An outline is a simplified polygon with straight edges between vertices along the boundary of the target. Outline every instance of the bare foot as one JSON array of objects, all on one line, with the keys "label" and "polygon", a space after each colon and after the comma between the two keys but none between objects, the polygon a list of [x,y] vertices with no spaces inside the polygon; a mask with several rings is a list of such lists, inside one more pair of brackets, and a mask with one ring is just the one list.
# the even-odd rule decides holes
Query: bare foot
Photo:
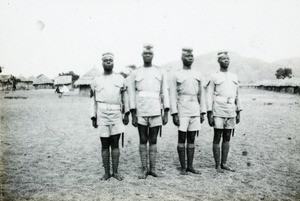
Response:
[{"label": "bare foot", "polygon": [[188,174],[185,168],[181,168],[180,173],[182,175],[187,175]]},{"label": "bare foot", "polygon": [[192,166],[191,168],[187,168],[186,171],[186,172],[190,172],[196,174],[201,174],[201,172],[197,170],[195,170]]},{"label": "bare foot", "polygon": [[220,165],[219,164],[216,168],[217,173],[224,173],[224,171],[222,170]]},{"label": "bare foot", "polygon": [[146,179],[148,175],[148,170],[147,169],[143,169],[141,173],[138,177],[140,179]]},{"label": "bare foot", "polygon": [[237,170],[232,169],[225,164],[221,164],[221,169],[222,169],[229,171],[234,172]]},{"label": "bare foot", "polygon": [[123,180],[123,176],[122,176],[118,173],[113,173],[115,174],[111,175],[119,181],[122,181]]},{"label": "bare foot", "polygon": [[104,174],[104,176],[100,179],[103,180],[107,180],[112,176],[109,174]]},{"label": "bare foot", "polygon": [[155,170],[151,170],[153,171],[148,172],[148,174],[154,177],[162,177],[162,176],[158,174]]}]

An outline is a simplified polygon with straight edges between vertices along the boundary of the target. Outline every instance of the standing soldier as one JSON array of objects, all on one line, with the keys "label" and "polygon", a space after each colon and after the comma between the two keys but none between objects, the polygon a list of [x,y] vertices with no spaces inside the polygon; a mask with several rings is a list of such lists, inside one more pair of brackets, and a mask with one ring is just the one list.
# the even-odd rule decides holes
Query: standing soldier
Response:
[{"label": "standing soldier", "polygon": [[[140,143],[139,148],[142,166],[142,174],[137,178],[144,179],[149,175],[156,177],[158,176],[155,170],[156,157],[157,153],[157,136],[162,124],[164,125],[168,122],[169,100],[169,95],[166,75],[159,67],[152,65],[153,53],[151,45],[145,45],[142,55],[144,61],[144,65],[136,70],[134,70],[130,76],[130,81],[128,85],[129,100],[133,126],[138,127]],[[148,157],[147,144],[149,141],[149,155],[150,171],[148,171]],[[163,110],[161,109],[161,101],[162,99]],[[161,112],[164,111],[164,114]]]},{"label": "standing soldier", "polygon": [[[120,154],[119,145],[120,134],[124,132],[123,122],[126,126],[128,123],[129,107],[126,102],[123,101],[123,93],[126,89],[124,87],[124,78],[119,74],[114,73],[113,70],[114,62],[113,64],[114,55],[111,53],[104,53],[102,57],[104,73],[98,77],[94,78],[91,84],[91,88],[93,93],[92,102],[92,123],[95,128],[99,127],[99,132],[102,148],[102,157],[105,173],[101,180],[106,180],[113,176],[118,180],[122,180],[123,178],[118,172],[119,158]],[[110,174],[110,152],[112,157],[112,161],[113,175]],[[125,113],[122,124],[122,111],[121,113],[122,103],[125,107]],[[109,148],[111,147],[111,153]]]},{"label": "standing soldier", "polygon": [[[200,73],[191,69],[192,64],[194,60],[192,50],[191,48],[182,48],[182,56],[183,68],[175,72],[171,79],[170,90],[171,110],[171,114],[173,118],[173,122],[178,128],[178,142],[177,149],[181,166],[181,174],[186,175],[188,171],[200,175],[200,171],[194,169],[193,163],[195,148],[194,141],[195,143],[195,136],[199,131],[201,127],[201,124],[204,120],[204,116],[206,112],[205,96],[205,92],[203,86],[202,77]],[[185,154],[185,150],[187,154],[187,166],[186,168]],[[185,143],[187,140],[187,145],[185,149]]]},{"label": "standing soldier", "polygon": [[[208,122],[211,127],[214,127],[213,152],[214,157],[215,161],[215,167],[218,173],[223,173],[223,169],[230,171],[235,171],[226,165],[229,149],[229,145],[231,134],[234,134],[235,123],[237,125],[240,121],[240,112],[242,108],[238,92],[238,78],[235,74],[228,72],[228,68],[230,61],[229,57],[227,52],[218,52],[218,62],[220,66],[220,71],[212,75],[209,83],[207,89],[207,104]],[[222,144],[222,150],[221,163],[220,160],[220,143],[221,137],[223,137]]]}]

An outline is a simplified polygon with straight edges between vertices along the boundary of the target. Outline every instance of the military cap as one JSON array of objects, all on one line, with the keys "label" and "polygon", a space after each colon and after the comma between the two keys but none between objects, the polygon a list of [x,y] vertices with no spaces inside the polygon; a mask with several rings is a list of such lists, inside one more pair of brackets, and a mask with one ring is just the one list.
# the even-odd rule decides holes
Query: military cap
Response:
[{"label": "military cap", "polygon": [[223,56],[227,56],[228,52],[229,51],[221,51],[217,53],[217,55],[218,59],[222,57]]},{"label": "military cap", "polygon": [[106,52],[102,54],[102,60],[106,59],[107,58],[115,59],[114,58],[114,54],[110,52]]},{"label": "military cap", "polygon": [[153,52],[152,47],[153,49],[153,45],[149,44],[145,44],[143,47],[143,52],[149,52],[149,51]]},{"label": "military cap", "polygon": [[186,48],[182,48],[182,55],[189,54],[187,53],[192,54],[193,53],[193,49],[188,47],[184,47]]}]

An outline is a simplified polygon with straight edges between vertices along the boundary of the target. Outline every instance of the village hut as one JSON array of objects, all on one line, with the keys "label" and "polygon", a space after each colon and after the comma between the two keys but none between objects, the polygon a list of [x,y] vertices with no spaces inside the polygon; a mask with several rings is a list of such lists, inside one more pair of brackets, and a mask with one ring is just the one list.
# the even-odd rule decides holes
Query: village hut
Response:
[{"label": "village hut", "polygon": [[10,81],[12,77],[12,75],[10,74],[8,75],[0,75],[0,90],[3,91],[3,90],[7,90],[11,89],[12,85],[11,87],[11,81]]},{"label": "village hut", "polygon": [[18,90],[22,89],[20,90],[28,90],[33,88],[33,81],[28,79],[21,75],[20,74],[17,78],[17,80],[16,89]]},{"label": "village hut", "polygon": [[41,75],[39,76],[34,80],[33,85],[35,88],[36,89],[53,89],[53,80],[49,79],[48,77],[44,75]]},{"label": "village hut", "polygon": [[72,76],[70,75],[62,75],[64,76],[59,76],[54,79],[54,84],[55,88],[59,87],[59,89],[62,89],[65,85],[69,90],[73,90]]},{"label": "village hut", "polygon": [[90,89],[91,91],[90,85],[92,80],[96,77],[100,75],[100,71],[96,68],[93,68],[90,70],[85,74],[78,79],[74,84],[79,87],[79,95],[86,96],[90,96]]}]

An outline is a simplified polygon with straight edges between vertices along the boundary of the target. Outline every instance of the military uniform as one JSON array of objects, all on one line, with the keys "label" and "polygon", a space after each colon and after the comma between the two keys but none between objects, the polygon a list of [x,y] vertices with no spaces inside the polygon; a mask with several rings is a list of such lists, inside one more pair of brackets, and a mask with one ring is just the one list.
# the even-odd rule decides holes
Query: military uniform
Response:
[{"label": "military uniform", "polygon": [[[238,78],[235,74],[228,72],[228,67],[230,62],[227,52],[218,52],[218,61],[220,65],[221,70],[219,72],[212,74],[211,79],[207,87],[207,108],[209,121],[211,126],[215,126],[214,127],[213,153],[217,172],[223,172],[222,168],[223,169],[231,171],[235,171],[226,165],[228,153],[229,153],[231,132],[234,132],[236,122],[236,118],[237,114],[239,115],[242,108],[241,101],[239,95]],[[221,137],[223,138],[222,143],[222,150],[221,163],[220,160],[220,143]]]},{"label": "military uniform", "polygon": [[[129,107],[125,92],[126,88],[125,84],[125,80],[122,75],[118,74],[112,72],[113,66],[113,61],[114,57],[112,53],[104,53],[102,56],[104,70],[104,74],[94,78],[90,86],[93,92],[91,111],[91,118],[93,122],[93,126],[98,128],[98,131],[100,138],[102,146],[102,151],[101,149],[103,163],[105,174],[101,179],[106,180],[111,177],[110,170],[110,153],[112,160],[112,166],[113,172],[112,176],[119,180],[123,179],[121,175],[119,175],[118,170],[120,152],[119,147],[119,138],[120,134],[124,132],[124,126],[122,120],[122,113],[129,112]],[[128,117],[127,115],[124,116]]]},{"label": "military uniform", "polygon": [[[91,89],[95,92],[95,96],[93,99],[92,108],[92,112],[91,117],[97,117],[97,123],[99,127],[99,133],[100,137],[109,137],[110,135],[114,135],[119,134],[124,132],[124,126],[122,122],[122,93],[126,88],[125,83],[125,79],[119,74],[114,73],[110,75],[101,75],[93,79],[91,85]],[[125,112],[129,112],[129,108],[127,98],[124,98],[124,104]],[[126,93],[123,94],[126,96]]]},{"label": "military uniform", "polygon": [[180,125],[178,129],[183,132],[190,131],[196,131],[200,130],[201,126],[200,121],[200,113],[206,113],[205,95],[205,91],[203,87],[202,81],[202,77],[200,72],[189,69],[182,69],[177,71],[176,71],[172,77],[170,87],[170,92],[171,108],[170,106],[171,115],[178,113],[180,121]]},{"label": "military uniform", "polygon": [[214,128],[221,129],[234,129],[235,123],[236,112],[242,110],[242,107],[238,91],[238,80],[237,75],[229,72],[217,72],[211,76],[211,79],[207,87],[207,111],[212,111],[215,123]]},{"label": "military uniform", "polygon": [[170,107],[170,103],[167,79],[165,74],[162,69],[156,66],[151,67],[141,67],[133,71],[130,77],[128,85],[129,101],[130,110],[135,109],[138,119],[138,123],[142,125],[153,127],[162,125],[161,112],[161,98],[162,102],[163,109],[167,109]]}]

